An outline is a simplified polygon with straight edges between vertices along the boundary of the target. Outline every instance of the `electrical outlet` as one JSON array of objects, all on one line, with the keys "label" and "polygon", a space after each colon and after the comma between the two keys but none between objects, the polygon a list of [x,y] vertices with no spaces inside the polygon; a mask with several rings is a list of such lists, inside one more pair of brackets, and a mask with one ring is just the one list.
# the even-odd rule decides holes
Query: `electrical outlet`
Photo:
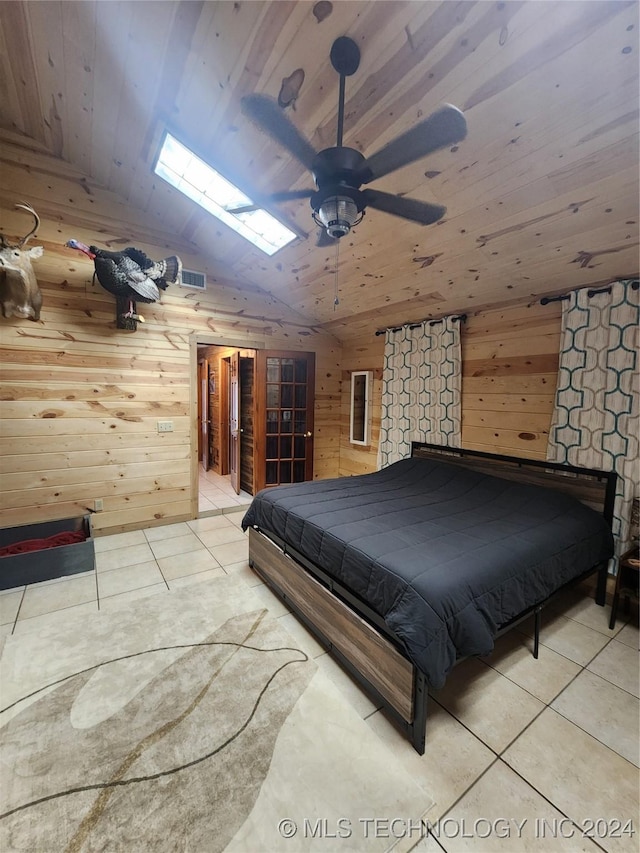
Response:
[{"label": "electrical outlet", "polygon": [[157,429],[158,433],[172,432],[174,427],[172,421],[157,421]]},{"label": "electrical outlet", "polygon": [[94,499],[94,511],[98,512],[103,511],[103,499]]}]

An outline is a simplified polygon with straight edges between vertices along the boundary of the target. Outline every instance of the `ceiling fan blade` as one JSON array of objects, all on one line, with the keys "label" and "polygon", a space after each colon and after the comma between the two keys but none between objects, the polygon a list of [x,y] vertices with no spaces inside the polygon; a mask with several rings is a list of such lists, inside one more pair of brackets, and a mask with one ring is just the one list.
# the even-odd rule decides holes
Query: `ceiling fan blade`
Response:
[{"label": "ceiling fan blade", "polygon": [[276,100],[262,94],[252,94],[241,98],[243,112],[265,132],[286,149],[304,165],[310,170],[317,153],[310,143],[287,117],[279,106]]},{"label": "ceiling fan blade", "polygon": [[433,224],[443,217],[446,212],[446,208],[440,205],[432,204],[418,200],[395,195],[371,189],[361,191],[366,205],[371,207],[402,218],[417,222],[424,225]]},{"label": "ceiling fan blade", "polygon": [[465,138],[467,131],[466,119],[459,109],[451,105],[445,105],[426,119],[393,140],[366,160],[357,176],[362,183],[368,183],[411,163],[439,149],[456,143]]},{"label": "ceiling fan blade", "polygon": [[250,212],[260,209],[266,209],[268,205],[277,202],[306,198],[310,197],[317,190],[313,189],[304,189],[300,190],[282,191],[270,194],[253,203],[228,210],[229,213],[236,215],[241,213]]}]

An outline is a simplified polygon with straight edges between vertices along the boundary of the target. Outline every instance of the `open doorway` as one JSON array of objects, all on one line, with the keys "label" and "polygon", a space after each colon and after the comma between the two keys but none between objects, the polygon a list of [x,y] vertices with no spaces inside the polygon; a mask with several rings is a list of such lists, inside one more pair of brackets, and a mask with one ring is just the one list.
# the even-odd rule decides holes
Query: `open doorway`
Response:
[{"label": "open doorway", "polygon": [[191,510],[193,518],[240,508],[263,488],[313,479],[315,385],[315,354],[310,352],[263,349],[260,343],[222,342],[193,332],[190,342],[192,419],[191,424]]},{"label": "open doorway", "polygon": [[203,516],[248,505],[253,495],[253,471],[254,441],[253,437],[254,405],[255,350],[208,344],[197,344],[198,396],[198,515]]}]

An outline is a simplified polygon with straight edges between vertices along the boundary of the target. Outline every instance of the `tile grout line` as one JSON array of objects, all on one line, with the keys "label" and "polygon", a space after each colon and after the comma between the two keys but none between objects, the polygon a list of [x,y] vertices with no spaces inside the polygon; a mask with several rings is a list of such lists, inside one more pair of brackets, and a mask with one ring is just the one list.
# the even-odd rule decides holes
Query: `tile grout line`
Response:
[{"label": "tile grout line", "polygon": [[98,575],[97,564],[95,564],[95,556],[94,559],[94,568],[96,588],[96,597],[97,609],[100,613],[100,595],[99,588]]},{"label": "tile grout line", "polygon": [[615,749],[601,740],[592,733],[583,728],[580,724],[576,722],[557,709],[549,706],[549,709],[577,728],[593,740],[627,763],[637,771],[640,768],[634,762],[622,755]]},{"label": "tile grout line", "polygon": [[[635,765],[608,745],[603,743],[572,720],[565,717],[548,703],[543,702],[543,707],[524,727],[499,753],[492,747],[479,735],[473,731],[451,711],[434,697],[430,695],[429,700],[434,702],[438,705],[447,713],[448,713],[474,737],[479,741],[496,756],[489,766],[467,787],[447,810],[442,817],[450,813],[451,809],[457,804],[497,761],[501,761],[504,765],[515,772],[528,785],[562,814],[564,814],[560,808],[552,802],[528,780],[519,773],[506,762],[503,757],[505,753],[532,725],[544,712],[547,708],[559,715],[575,726],[612,753],[626,761],[635,769]],[[551,701],[555,701],[581,674],[586,668],[615,638],[611,636],[602,648],[584,665],[578,664],[574,661],[573,662],[581,668]],[[526,689],[518,685],[509,678],[479,658],[476,658],[481,662],[522,689],[529,693]],[[590,839],[601,849],[606,849],[597,844],[594,839]],[[612,686],[618,686],[613,684],[606,679],[602,679]],[[539,698],[529,694],[534,698],[542,702]],[[571,818],[565,815],[568,819],[572,820]]]},{"label": "tile grout line", "polygon": [[[608,640],[616,638],[626,624],[628,624],[628,620],[622,624],[622,627],[617,630],[615,634],[611,633],[616,629],[610,629],[608,628],[606,632],[593,627],[592,626],[566,615],[560,611],[556,611],[555,616],[561,616],[571,622],[584,628],[586,628],[598,634],[607,638]],[[603,614],[604,612],[604,606],[603,608]],[[621,622],[621,619],[617,620]],[[541,629],[542,631],[542,624]]]},{"label": "tile grout line", "polygon": [[162,570],[160,566],[159,562],[156,557],[156,565],[166,586],[168,591],[172,591]]},{"label": "tile grout line", "polygon": [[[476,659],[501,676],[505,678],[513,684],[525,692],[530,696],[545,705],[548,704],[538,696],[533,693],[527,688],[517,682],[508,675],[502,672],[490,663],[480,658]],[[582,666],[574,661],[570,661],[578,666]],[[554,701],[558,694],[550,701]],[[530,656],[533,656],[532,651]],[[563,688],[561,688],[560,693]]]},{"label": "tile grout line", "polygon": [[[587,670],[588,666],[608,647],[611,642],[616,641],[616,637],[609,637],[603,647],[585,664],[581,664],[549,646],[544,643],[540,639],[540,645],[557,655],[581,668],[581,670]],[[499,670],[489,662],[478,656],[476,659],[507,679],[520,688],[539,701],[544,701],[534,694],[529,690],[514,680],[508,675]],[[549,705],[558,698],[561,694],[582,672],[578,672],[568,681],[550,701],[549,703],[544,703]],[[634,694],[611,681],[604,676],[598,676],[610,685],[622,690],[635,698],[640,698]],[[593,675],[598,675],[598,673],[588,670]],[[528,635],[521,634],[529,639]],[[590,629],[598,632],[594,629]]]},{"label": "tile grout line", "polygon": [[432,838],[434,843],[438,845],[439,850],[443,851],[443,853],[447,853],[446,849],[442,845],[441,841],[435,836],[431,836],[427,831],[426,835],[423,835],[417,839],[417,841],[409,848],[408,853],[412,853],[412,851],[416,851],[421,843],[427,838]]},{"label": "tile grout line", "polygon": [[[548,703],[543,703],[545,707],[532,718],[525,726],[520,733],[509,742],[498,755],[501,757],[515,742],[532,725],[544,711],[548,708],[561,716],[565,719],[568,719],[554,708],[551,707],[551,702],[554,702],[586,669],[589,664],[593,662],[598,655],[604,650],[613,639],[614,638],[609,638],[608,642],[585,664],[578,664],[574,661],[571,661],[580,667],[580,670],[574,675],[552,700]],[[600,741],[588,732],[587,732],[580,726],[572,720],[568,720],[571,724],[575,726],[598,742],[603,743]],[[618,753],[606,744],[601,744],[612,752],[617,755],[619,755]],[[602,679],[612,686],[616,686],[609,682],[605,679]],[[621,758],[624,756],[620,756]],[[570,660],[569,658],[566,659]]]},{"label": "tile grout line", "polygon": [[[610,636],[596,629],[568,617],[564,617],[575,624],[594,632],[594,633],[607,639],[604,645],[584,666],[590,664],[593,660],[612,640],[616,640],[620,631],[614,636]],[[540,645],[569,661],[579,666],[583,665],[545,643],[541,636],[540,641]],[[514,631],[529,639],[534,639],[531,635],[526,634],[515,627]],[[627,622],[625,626],[631,623]],[[627,645],[623,643],[621,645]]]},{"label": "tile grout line", "polygon": [[[506,752],[533,724],[542,714],[547,709],[557,714],[571,724],[615,755],[622,759],[636,769],[635,765],[607,744],[601,741],[592,734],[581,727],[580,725],[566,717],[549,703],[537,714],[533,717],[516,737],[498,754],[498,758],[541,796],[555,808],[563,814],[562,810],[552,802],[528,780],[510,765],[503,757]],[[586,670],[586,666],[594,660],[602,650],[601,650],[590,659],[587,665],[581,666],[581,670],[567,683],[552,701],[554,701]],[[609,643],[615,638],[610,638]],[[612,686],[617,686],[607,681]],[[489,748],[489,744],[484,744]],[[595,839],[590,839],[596,843]],[[608,643],[602,648],[604,649]]]},{"label": "tile grout line", "polygon": [[[434,702],[454,719],[476,739],[484,746],[491,751],[497,759],[500,755],[495,748],[489,745],[480,735],[475,732],[463,721],[458,717],[437,699],[430,694],[427,701]],[[427,727],[428,725],[429,717],[427,711]]]},{"label": "tile grout line", "polygon": [[[562,814],[564,818],[568,819],[580,831],[584,828],[577,822],[555,803],[517,770],[509,764],[500,756],[498,759],[503,765],[516,775],[527,785],[533,790],[554,809]],[[607,849],[597,842],[596,838],[588,836],[589,840],[597,847],[607,853]]]},{"label": "tile grout line", "polygon": [[16,613],[11,632],[11,636],[13,636],[15,632],[18,620],[24,599],[26,594],[27,586],[26,584],[24,587]]},{"label": "tile grout line", "polygon": [[[576,828],[582,828],[555,803],[552,801],[529,780],[502,758],[504,754],[521,736],[550,705],[546,705],[499,754],[490,746],[447,709],[441,706],[447,712],[493,753],[495,757],[491,762],[468,786],[443,813],[438,820],[440,821],[446,818],[456,806],[487,773],[498,763],[502,764],[509,770],[515,773],[527,786],[533,790],[555,810],[571,821]],[[606,851],[593,837],[589,839],[601,850]],[[437,837],[435,842],[440,843]],[[581,673],[576,673],[576,678]],[[442,848],[446,852],[446,848]]]},{"label": "tile grout line", "polygon": [[[570,681],[564,686],[553,700],[555,702],[577,679],[584,672],[589,672],[589,674],[599,678],[609,686],[616,688],[640,702],[640,699],[633,694],[587,668],[615,638],[611,637],[602,649],[594,655]],[[633,767],[639,769],[636,765],[616,750],[585,729],[578,723],[568,717],[556,708],[552,708],[550,703],[547,707],[553,711],[607,749],[628,763]]]},{"label": "tile grout line", "polygon": [[[608,685],[611,686],[640,701],[640,697],[625,688],[614,682],[609,680],[606,676],[589,669],[588,667],[610,643],[607,643],[603,649],[583,668],[590,673],[589,674],[601,679],[603,681]],[[613,637],[610,642],[616,642]],[[618,645],[624,645],[623,643]]]},{"label": "tile grout line", "polygon": [[496,763],[500,761],[500,756],[494,752],[496,750],[491,750],[495,756],[489,765],[482,770],[474,780],[467,787],[442,814],[437,821],[441,821],[445,819],[455,807],[471,790],[488,772]]},{"label": "tile grout line", "polygon": [[[141,530],[145,536],[145,543],[151,551],[152,556],[152,560],[144,560],[140,563],[136,563],[107,570],[104,572],[118,571],[135,568],[135,566],[154,561],[168,590],[172,591],[171,587],[163,573],[153,549],[153,542],[158,541],[166,541],[190,534],[196,537],[199,542],[215,562],[216,564],[212,569],[222,569],[227,576],[229,573],[212,551],[212,548],[221,547],[225,545],[243,542],[246,538],[241,532],[238,538],[219,545],[209,546],[206,545],[197,531],[190,527],[188,522],[185,523],[189,529],[188,534],[177,531],[171,536],[166,537],[162,540],[156,540],[150,541],[146,536],[146,530]],[[184,556],[195,552],[187,551],[168,556],[176,557]],[[228,529],[235,529],[238,527],[228,518]],[[109,549],[106,553],[119,549],[115,548]],[[223,512],[219,512],[217,515],[223,516]],[[148,584],[137,589],[146,588]],[[123,549],[129,546],[121,546]],[[105,596],[105,598],[109,598],[113,596]],[[193,522],[199,519],[192,519]],[[208,531],[201,531],[205,533]]]}]

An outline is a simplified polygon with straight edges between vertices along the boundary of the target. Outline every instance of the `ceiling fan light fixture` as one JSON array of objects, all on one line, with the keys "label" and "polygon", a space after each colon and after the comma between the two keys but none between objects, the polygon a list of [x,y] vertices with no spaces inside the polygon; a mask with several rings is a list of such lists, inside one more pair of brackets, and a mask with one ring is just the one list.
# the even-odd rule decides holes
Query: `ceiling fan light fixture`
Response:
[{"label": "ceiling fan light fixture", "polygon": [[339,238],[348,234],[353,226],[358,224],[362,220],[363,214],[353,199],[347,196],[335,195],[327,198],[323,201],[318,210],[314,212],[314,220],[326,229],[328,235],[334,238]]}]

